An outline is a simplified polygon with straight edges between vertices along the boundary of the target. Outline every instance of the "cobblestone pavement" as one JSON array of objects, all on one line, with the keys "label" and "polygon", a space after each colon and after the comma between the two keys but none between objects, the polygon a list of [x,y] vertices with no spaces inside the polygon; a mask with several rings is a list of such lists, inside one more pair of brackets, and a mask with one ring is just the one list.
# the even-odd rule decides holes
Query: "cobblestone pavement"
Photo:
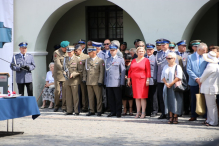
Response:
[{"label": "cobblestone pavement", "polygon": [[[157,117],[148,117],[144,119],[136,119],[132,116],[127,116],[120,118],[107,118],[105,113],[102,117],[92,116],[87,118],[83,112],[80,116],[69,115],[71,116],[66,116],[61,112],[55,113],[48,109],[41,110],[41,116],[34,121],[30,116],[16,119],[14,120],[15,131],[23,131],[24,134],[12,136],[0,137],[0,145],[3,146],[14,145],[18,146],[35,145],[47,145],[60,146],[67,145],[74,146],[107,145],[105,146],[130,145],[136,146],[145,145],[204,145],[204,144],[213,146],[214,145],[219,144],[218,137],[219,139],[219,126],[211,127],[207,127],[202,124],[204,119],[199,117],[197,121],[190,122],[188,121],[189,117],[184,116],[179,118],[179,124],[167,124],[167,120],[158,120]],[[0,131],[6,131],[6,121],[0,121]],[[210,144],[209,142],[214,142]]]}]

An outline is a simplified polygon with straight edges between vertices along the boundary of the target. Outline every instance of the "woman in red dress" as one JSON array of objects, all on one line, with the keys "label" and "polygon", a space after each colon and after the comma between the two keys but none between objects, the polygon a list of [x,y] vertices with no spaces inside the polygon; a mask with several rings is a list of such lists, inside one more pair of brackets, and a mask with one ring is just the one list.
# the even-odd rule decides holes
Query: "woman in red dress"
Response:
[{"label": "woman in red dress", "polygon": [[[131,62],[131,66],[128,72],[128,83],[129,87],[132,83],[133,96],[136,100],[137,112],[137,116],[136,114],[135,118],[139,118],[139,116],[141,116],[140,118],[145,118],[146,102],[146,98],[148,98],[149,82],[150,77],[151,79],[150,63],[148,59],[144,57],[144,55],[146,52],[144,48],[142,47],[138,47],[136,51],[136,54],[139,56]],[[142,114],[140,111],[142,107]]]}]

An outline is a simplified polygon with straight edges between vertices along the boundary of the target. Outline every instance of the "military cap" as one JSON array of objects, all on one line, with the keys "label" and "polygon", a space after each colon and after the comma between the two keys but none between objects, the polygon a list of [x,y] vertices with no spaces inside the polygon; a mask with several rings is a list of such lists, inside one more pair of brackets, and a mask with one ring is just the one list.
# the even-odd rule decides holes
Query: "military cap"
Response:
[{"label": "military cap", "polygon": [[154,49],[155,45],[148,43],[146,45],[146,49]]},{"label": "military cap", "polygon": [[141,41],[140,39],[137,39],[134,41],[134,46],[135,44],[135,43]]},{"label": "military cap", "polygon": [[186,41],[187,40],[183,40],[179,42],[177,44],[179,47],[180,45],[187,46]]},{"label": "military cap", "polygon": [[22,42],[17,46],[22,47],[27,47],[28,43],[24,42]]},{"label": "military cap", "polygon": [[174,42],[170,42],[169,47],[174,47],[175,49],[176,44]]},{"label": "military cap", "polygon": [[127,46],[127,42],[123,42],[122,44]]},{"label": "military cap", "polygon": [[191,46],[198,46],[200,44],[201,40],[194,40],[190,42]]},{"label": "military cap", "polygon": [[88,46],[88,53],[94,51],[96,51],[96,47],[92,46]]},{"label": "military cap", "polygon": [[160,46],[161,45],[161,41],[162,40],[158,39],[155,41],[157,46]]},{"label": "military cap", "polygon": [[118,48],[118,46],[114,44],[112,44],[108,47],[113,50],[119,49]]},{"label": "military cap", "polygon": [[161,39],[160,38],[161,44],[169,44],[171,42],[169,40],[165,39]]},{"label": "military cap", "polygon": [[102,43],[98,42],[96,42],[92,41],[92,46],[97,47],[101,47],[102,45]]},{"label": "military cap", "polygon": [[66,52],[71,52],[75,50],[75,47],[73,46],[68,46],[66,50]]},{"label": "military cap", "polygon": [[78,44],[86,44],[85,40],[81,39],[78,41]]},{"label": "military cap", "polygon": [[61,47],[64,48],[68,46],[69,46],[70,42],[66,41],[62,41],[60,44]]},{"label": "military cap", "polygon": [[75,46],[75,50],[77,50],[80,46],[81,48],[80,44],[78,44]]},{"label": "military cap", "polygon": [[54,49],[58,49],[62,46],[59,45],[56,45],[55,44]]}]

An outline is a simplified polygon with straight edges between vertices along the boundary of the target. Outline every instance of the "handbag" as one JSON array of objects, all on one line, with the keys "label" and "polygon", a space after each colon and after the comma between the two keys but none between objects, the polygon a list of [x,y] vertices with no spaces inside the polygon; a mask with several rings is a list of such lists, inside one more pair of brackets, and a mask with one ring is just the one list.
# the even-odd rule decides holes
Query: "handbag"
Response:
[{"label": "handbag", "polygon": [[195,112],[199,115],[204,115],[206,112],[205,98],[204,94],[201,94],[200,91],[197,95],[196,93],[196,111]]},{"label": "handbag", "polygon": [[133,97],[133,95],[132,86],[128,86],[126,82],[126,84],[124,88],[124,96],[127,97]]},{"label": "handbag", "polygon": [[[183,92],[187,90],[188,89],[188,85],[185,74],[184,74],[182,70],[182,76],[183,74],[182,80],[176,82],[173,87],[173,90],[177,92]],[[175,68],[175,71],[174,80],[177,74],[177,64]]]}]

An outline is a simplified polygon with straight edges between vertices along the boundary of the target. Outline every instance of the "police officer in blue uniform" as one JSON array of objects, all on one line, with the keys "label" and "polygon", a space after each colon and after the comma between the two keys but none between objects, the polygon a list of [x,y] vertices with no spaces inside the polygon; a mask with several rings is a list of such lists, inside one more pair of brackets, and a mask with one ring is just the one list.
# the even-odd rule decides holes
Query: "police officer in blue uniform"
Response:
[{"label": "police officer in blue uniform", "polygon": [[106,60],[105,63],[105,83],[107,91],[109,104],[111,111],[111,112],[107,117],[117,116],[118,118],[121,117],[122,109],[122,91],[120,87],[125,85],[125,70],[126,72],[124,60],[123,58],[118,56],[117,54],[118,46],[112,43],[110,46],[110,51],[111,57]]},{"label": "police officer in blue uniform", "polygon": [[85,54],[88,54],[86,46],[86,44],[85,40],[81,39],[78,41],[78,44],[80,44],[82,48],[82,52]]},{"label": "police officer in blue uniform", "polygon": [[24,88],[26,85],[28,96],[33,96],[33,90],[32,79],[32,75],[31,71],[35,69],[35,65],[34,60],[32,55],[28,53],[26,53],[27,51],[27,47],[28,43],[24,42],[23,42],[18,45],[20,48],[20,53],[17,54],[13,56],[12,61],[10,65],[10,68],[14,71],[16,71],[16,80],[19,92],[23,97],[24,95]]},{"label": "police officer in blue uniform", "polygon": [[153,78],[154,74],[154,70],[156,67],[156,62],[155,64],[156,59],[155,55],[152,53],[154,53],[154,49],[155,45],[149,43],[147,44],[146,45],[146,53],[145,57],[149,59],[150,63],[151,75],[151,77],[149,81],[149,92],[148,96],[149,95],[147,99],[147,103],[146,114],[148,116],[154,116],[152,117],[156,116],[157,112],[158,112],[158,108],[157,95],[155,94],[156,92],[156,83],[155,83]]},{"label": "police officer in blue uniform", "polygon": [[[169,45],[170,41],[166,39],[161,39],[158,41],[160,41],[162,49],[162,51],[158,51],[156,55],[156,62],[155,62],[157,67],[154,70],[154,79],[157,83],[157,95],[160,108],[160,109],[162,113],[160,117],[157,119],[162,119],[166,118],[166,117],[164,109],[163,92],[164,83],[163,82],[161,78],[162,71],[165,65],[169,64],[168,63],[166,59],[167,56],[170,51],[169,49]],[[179,62],[177,58],[176,59],[176,64],[179,64]]]},{"label": "police officer in blue uniform", "polygon": [[[186,40],[181,40],[183,41],[179,41],[177,44],[178,48],[178,51],[176,51],[176,54],[182,57],[183,68],[182,66],[182,68],[187,80],[187,83],[189,78],[187,71],[186,66],[187,68],[187,60],[189,56],[189,54],[190,53],[186,52],[186,48],[187,44],[186,45]],[[188,90],[183,92],[184,109],[185,115],[188,115],[190,110],[189,111],[190,107],[190,91]]]},{"label": "police officer in blue uniform", "polygon": [[94,42],[93,40],[92,45],[92,46],[96,47],[97,51],[97,56],[102,59],[104,60],[108,58],[109,58],[109,57],[108,53],[103,52],[101,49],[102,43],[98,42]]}]

